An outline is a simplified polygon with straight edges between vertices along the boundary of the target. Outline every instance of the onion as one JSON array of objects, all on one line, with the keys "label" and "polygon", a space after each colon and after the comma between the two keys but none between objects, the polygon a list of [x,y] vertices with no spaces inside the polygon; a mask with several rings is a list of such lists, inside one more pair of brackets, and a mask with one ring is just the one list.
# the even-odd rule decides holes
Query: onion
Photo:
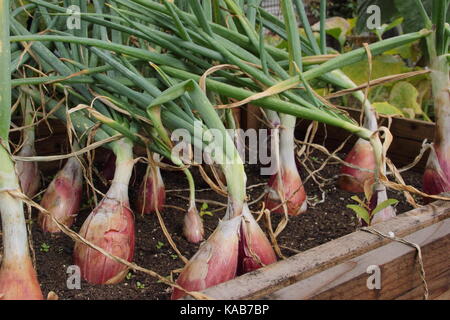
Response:
[{"label": "onion", "polygon": [[[369,210],[373,210],[380,204],[388,200],[386,188],[383,184],[377,182],[374,186],[372,197],[369,204]],[[392,206],[388,206],[388,207],[378,212],[372,217],[371,221],[371,225],[385,221],[389,220],[396,216],[396,211]]]},{"label": "onion", "polygon": [[[358,169],[352,168],[345,165],[341,167],[340,176],[338,180],[338,186],[340,189],[355,193],[359,193],[364,192],[364,185],[367,181],[374,182],[374,172],[363,171]],[[345,159],[346,162],[358,167],[371,170],[375,170],[376,164],[373,149],[369,141],[359,138],[355,145]]]},{"label": "onion", "polygon": [[198,243],[204,240],[204,229],[202,220],[197,210],[195,205],[195,201],[191,201],[190,205],[184,218],[183,229],[183,234],[188,241],[192,243]]},{"label": "onion", "polygon": [[[3,252],[0,270],[0,299],[11,300],[42,300],[43,296],[40,287],[29,253],[26,224],[24,212],[24,204],[20,197],[15,195],[21,189],[15,166],[11,158],[10,150],[8,142],[11,125],[11,112],[13,108],[11,104],[11,68],[10,27],[9,18],[11,14],[9,0],[0,1],[0,56],[0,138],[2,142],[0,149],[0,207],[2,231]],[[25,129],[24,147],[21,151],[33,150],[34,138],[34,133],[32,126]],[[25,125],[33,122],[30,112],[24,112]],[[34,179],[26,179],[30,186],[39,182],[38,172]],[[16,316],[22,310],[16,309]],[[28,101],[22,105],[30,106]],[[25,108],[26,111],[30,111],[31,108]],[[25,173],[29,170],[20,170]],[[36,173],[32,169],[31,174]],[[22,169],[29,166],[25,165]]]},{"label": "onion", "polygon": [[[70,158],[62,169],[57,174],[47,189],[41,201],[41,206],[47,210],[58,221],[68,227],[72,226],[79,209],[82,196],[82,168],[78,159],[74,158]],[[53,233],[60,232],[59,228],[48,215],[41,212],[38,218],[38,222],[44,232],[49,232]]]},{"label": "onion", "polygon": [[[210,287],[229,280],[235,277],[238,262],[239,230],[241,223],[241,215],[229,220],[220,221],[218,226],[211,236],[202,244],[197,252],[186,265],[177,280],[177,284],[189,291],[200,291]],[[173,300],[183,297],[186,294],[181,290],[174,288],[171,298]]]},{"label": "onion", "polygon": [[260,268],[266,265],[276,262],[276,255],[271,245],[266,236],[250,212],[247,203],[244,207],[240,232],[239,254],[239,258],[237,274],[240,275]]},{"label": "onion", "polygon": [[[0,271],[0,299],[11,300],[42,300],[43,297],[38,280],[29,255],[28,248],[27,234],[23,209],[23,203],[4,192],[0,194],[0,210],[2,215],[3,241],[3,254],[2,263]],[[2,168],[2,177],[9,180]],[[14,170],[12,164],[11,165],[12,170]]]},{"label": "onion", "polygon": [[[16,167],[17,173],[22,191],[27,197],[31,198],[39,191],[40,185],[40,176],[37,162],[25,161],[16,161]],[[23,157],[29,157],[36,156],[36,152],[33,143],[25,143],[18,154],[18,156]]]},{"label": "onion", "polygon": [[13,262],[4,262],[0,271],[0,300],[42,300],[43,297],[37,277],[36,273],[32,265],[30,257],[26,258],[18,259]]},{"label": "onion", "polygon": [[450,191],[450,170],[447,170],[447,174],[442,168],[441,163],[439,159],[437,151],[434,146],[431,149],[430,155],[426,165],[426,168],[423,177],[423,189],[425,193],[432,195],[436,195],[441,193]]},{"label": "onion", "polygon": [[159,212],[162,211],[165,201],[166,195],[165,188],[160,171],[160,167],[155,167],[154,170],[150,170],[150,174],[148,174],[147,178],[143,180],[140,186],[138,200],[138,212],[142,214],[149,214],[156,211],[157,208]]},{"label": "onion", "polygon": [[[304,187],[296,165],[294,152],[295,148],[294,141],[294,127],[284,127],[280,133],[280,140],[279,149],[280,159],[279,172],[278,172],[270,177],[266,191],[267,195],[265,201],[266,208],[276,213],[284,213],[284,211],[280,194],[282,194],[288,210],[288,214],[295,216],[305,212],[307,209],[306,195]],[[272,133],[277,134],[277,130]],[[276,144],[272,147],[276,149]]]},{"label": "onion", "polygon": [[446,192],[450,192],[450,97],[449,88],[450,86],[448,62],[445,56],[436,58],[432,65],[432,76],[433,90],[436,118],[436,128],[434,141],[423,178],[423,190],[428,194],[434,195]]},{"label": "onion", "polygon": [[[135,236],[134,217],[129,205],[128,192],[128,187],[134,163],[132,156],[132,144],[127,139],[123,139],[116,142],[113,147],[117,156],[116,163],[116,171],[111,185],[105,197],[88,217],[81,228],[79,234],[87,240],[100,247],[112,254],[128,261],[132,261],[134,252]],[[89,282],[95,284],[112,284],[117,283],[123,280],[127,274],[128,268],[125,266],[108,258],[99,252],[77,241],[74,251],[74,258],[75,264],[79,266],[81,270],[82,277]]]}]

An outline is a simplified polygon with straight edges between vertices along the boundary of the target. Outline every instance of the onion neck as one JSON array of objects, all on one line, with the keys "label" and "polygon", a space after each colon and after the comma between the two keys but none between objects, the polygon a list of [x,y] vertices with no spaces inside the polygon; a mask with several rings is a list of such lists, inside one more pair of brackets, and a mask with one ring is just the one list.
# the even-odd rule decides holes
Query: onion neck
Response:
[{"label": "onion neck", "polygon": [[231,219],[242,214],[244,206],[246,199],[246,176],[242,162],[239,156],[239,159],[235,159],[236,163],[225,164],[221,166],[226,177],[228,197],[228,208],[224,219]]},{"label": "onion neck", "polygon": [[120,200],[124,202],[128,203],[128,187],[131,177],[134,165],[133,152],[133,145],[131,141],[127,138],[123,138],[113,143],[113,150],[116,156],[116,168],[111,186],[108,191],[107,196],[111,198]]},{"label": "onion neck", "polygon": [[284,114],[281,114],[281,122],[282,126],[280,132],[280,141],[279,145],[280,159],[280,167],[282,171],[285,168],[289,168],[292,170],[296,170],[295,151],[295,132],[296,118],[292,116]]},{"label": "onion neck", "polygon": [[439,147],[450,148],[450,91],[449,68],[447,58],[443,56],[433,58],[431,69],[432,68],[431,76],[434,101],[436,118],[436,124],[435,145]]},{"label": "onion neck", "polygon": [[[28,259],[29,257],[26,225],[22,201],[12,196],[6,192],[0,192],[0,208],[2,224],[2,229],[3,233],[2,237],[3,241],[3,259],[2,263],[14,263],[23,259]],[[2,147],[0,147],[0,161],[2,164],[0,167],[0,190],[20,190],[19,184],[14,165],[9,156],[8,152]]]},{"label": "onion neck", "polygon": [[375,171],[375,182],[379,183],[380,181],[381,174],[385,174],[386,170],[386,164],[383,160],[383,146],[380,139],[378,134],[376,133],[371,136],[370,141],[370,142],[372,146],[375,157],[375,164],[376,162]]}]

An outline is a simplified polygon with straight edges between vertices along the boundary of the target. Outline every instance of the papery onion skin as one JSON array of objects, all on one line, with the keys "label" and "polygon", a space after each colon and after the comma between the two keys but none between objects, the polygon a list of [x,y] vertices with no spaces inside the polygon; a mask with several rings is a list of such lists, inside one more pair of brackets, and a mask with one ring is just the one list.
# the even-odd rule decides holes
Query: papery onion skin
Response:
[{"label": "papery onion skin", "polygon": [[272,175],[269,180],[265,202],[265,207],[275,213],[279,213],[283,214],[284,210],[279,197],[277,190],[281,190],[283,193],[289,215],[296,216],[307,211],[306,193],[300,176],[297,170],[292,170],[289,168],[282,168],[282,186],[279,186],[278,174]]},{"label": "papery onion skin", "polygon": [[[147,178],[143,180],[140,186],[137,200],[138,212],[142,214],[149,214],[155,212],[157,208],[161,212],[165,203],[166,195],[165,186],[158,167],[157,171],[157,177],[156,182],[150,173]],[[154,191],[156,186],[156,192]]]},{"label": "papery onion skin", "polygon": [[243,220],[241,224],[239,250],[239,255],[237,275],[241,275],[258,269],[262,267],[273,263],[277,261],[275,253],[268,239],[250,212],[246,204],[243,211]]},{"label": "papery onion skin", "polygon": [[[425,193],[432,195],[437,195],[446,192],[450,192],[450,93],[449,64],[446,56],[441,56],[432,58],[431,71],[432,86],[434,101],[434,105],[436,124],[435,136],[423,178],[423,189]],[[431,201],[431,199],[424,199],[427,201]]]},{"label": "papery onion skin", "polygon": [[[438,157],[441,153],[433,146],[431,150],[430,154],[423,177],[423,191],[430,195],[437,195],[444,192],[450,192],[450,168],[447,168],[447,172],[445,172],[445,166],[442,166],[441,163],[445,164],[445,157]],[[427,199],[425,200],[429,201],[432,199]],[[440,161],[442,158],[444,161]]]},{"label": "papery onion skin", "polygon": [[[32,198],[39,191],[40,185],[40,177],[39,170],[37,162],[27,161],[16,161],[16,167],[17,173],[22,191],[27,197]],[[33,145],[25,144],[17,155],[21,157],[29,157],[36,156],[36,152]]]},{"label": "papery onion skin", "polygon": [[[128,203],[120,203],[118,200],[105,198],[89,216],[83,225],[79,234],[88,241],[102,248],[111,254],[131,262],[133,258],[135,241],[135,233],[133,213],[129,208]],[[82,276],[88,282],[94,284],[113,284],[121,282],[126,276],[128,269],[125,265],[114,261],[101,253],[81,243],[77,242],[74,251],[74,263],[80,267]]]},{"label": "papery onion skin", "polygon": [[[374,184],[374,191],[371,199],[369,203],[369,209],[372,211],[380,204],[389,199],[388,198],[385,185],[380,184]],[[386,221],[396,217],[396,211],[392,206],[388,206],[388,207],[378,212],[372,217],[371,221],[371,225],[372,225]]]},{"label": "papery onion skin", "polygon": [[[374,172],[363,171],[343,165],[340,172],[340,176],[338,180],[338,187],[343,190],[354,193],[360,193],[364,192],[364,185],[367,181],[371,184],[374,180]],[[371,170],[375,170],[376,164],[373,148],[369,142],[363,139],[358,139],[352,150],[350,152],[345,159],[345,162],[349,163],[358,167]]]},{"label": "papery onion skin", "polygon": [[[105,196],[84,222],[79,232],[80,236],[114,256],[121,258],[129,262],[133,259],[135,243],[135,234],[134,217],[129,205],[128,186],[133,169],[134,163],[132,150],[133,146],[130,140],[124,138],[113,143],[113,149],[116,155],[116,169],[113,180],[109,189]],[[128,267],[107,257],[98,251],[80,242],[76,242],[74,250],[74,262],[80,267],[82,277],[91,284],[113,284],[121,282],[125,277],[128,271]]]},{"label": "papery onion skin", "polygon": [[[79,210],[82,196],[82,179],[83,177],[81,165],[76,158],[72,158],[67,161],[65,166],[59,171],[47,189],[41,201],[41,206],[47,210],[58,221],[68,227],[71,227],[76,217]],[[48,215],[41,212],[38,218],[38,222],[44,232],[56,233],[61,231],[55,222]]]},{"label": "papery onion skin", "polygon": [[[202,244],[197,252],[186,265],[177,280],[177,284],[189,291],[200,291],[223,282],[233,279],[236,275],[236,271],[238,259],[239,230],[242,217],[239,216],[229,220],[220,221],[218,226],[211,236]],[[172,300],[178,299],[185,296],[185,292],[176,288],[175,287],[171,297]]]},{"label": "papery onion skin", "polygon": [[[282,130],[275,129],[271,131],[271,144],[272,154],[275,155],[275,161],[277,165],[277,172],[270,177],[266,190],[265,207],[275,213],[284,214],[284,205],[281,205],[283,200],[287,209],[287,213],[292,216],[296,216],[303,213],[307,210],[306,194],[305,189],[296,164],[295,149],[295,128],[296,118],[285,114],[280,114]],[[273,115],[273,124],[275,127],[280,120],[277,116]]]},{"label": "papery onion skin", "polygon": [[183,226],[183,235],[189,242],[194,243],[198,243],[204,240],[204,229],[202,220],[198,212],[194,202],[194,204],[190,206],[187,212],[184,217]]},{"label": "papery onion skin", "polygon": [[16,261],[13,263],[4,263],[0,271],[0,300],[43,300],[43,297],[36,273],[29,258]]}]

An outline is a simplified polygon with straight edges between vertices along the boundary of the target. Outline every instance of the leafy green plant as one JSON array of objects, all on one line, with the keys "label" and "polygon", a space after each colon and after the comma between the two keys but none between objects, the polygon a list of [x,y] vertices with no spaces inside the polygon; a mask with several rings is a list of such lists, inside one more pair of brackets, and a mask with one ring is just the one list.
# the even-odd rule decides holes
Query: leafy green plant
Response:
[{"label": "leafy green plant", "polygon": [[201,216],[199,217],[203,217],[204,215],[213,216],[213,213],[212,212],[207,210],[209,207],[207,203],[203,203],[200,209],[199,215]]},{"label": "leafy green plant", "polygon": [[155,246],[158,250],[162,248],[164,245],[164,243],[163,243],[159,241],[158,241],[156,245]]},{"label": "leafy green plant", "polygon": [[364,221],[368,225],[370,225],[372,217],[377,213],[385,209],[390,206],[392,206],[398,203],[398,200],[394,199],[388,199],[384,201],[377,205],[375,209],[371,210],[370,209],[368,204],[362,200],[358,196],[354,196],[350,198],[357,202],[357,205],[353,204],[347,205],[347,208],[352,209],[358,217]]},{"label": "leafy green plant", "polygon": [[51,246],[46,243],[42,243],[40,247],[40,251],[43,252],[48,252],[50,248],[50,247]]}]

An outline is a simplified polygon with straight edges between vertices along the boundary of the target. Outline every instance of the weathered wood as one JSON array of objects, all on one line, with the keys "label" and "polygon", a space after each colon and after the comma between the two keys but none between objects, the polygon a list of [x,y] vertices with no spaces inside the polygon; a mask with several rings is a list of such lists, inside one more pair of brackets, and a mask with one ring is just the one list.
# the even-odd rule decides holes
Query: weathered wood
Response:
[{"label": "weathered wood", "polygon": [[450,300],[450,288],[449,290],[436,297],[435,300]]},{"label": "weathered wood", "polygon": [[[279,262],[265,267],[204,291],[209,296],[220,299],[259,299],[288,286],[313,276],[326,270],[344,263],[391,243],[389,239],[384,239],[364,231],[358,231],[311,249]],[[376,229],[385,234],[393,231],[397,237],[405,237],[446,219],[450,218],[450,202],[438,201],[428,205],[402,214],[391,220],[376,225]]]},{"label": "weathered wood", "polygon": [[[353,299],[422,299],[424,290],[419,273],[419,267],[416,257],[416,249],[396,241],[376,249],[305,279],[271,294],[263,298],[278,300],[317,299],[329,300],[340,299],[346,300]],[[430,226],[405,237],[407,241],[417,244],[421,247],[424,266],[429,292],[431,299],[437,296],[444,290],[448,290],[450,283],[450,218]],[[376,266],[380,267],[381,285],[380,289],[369,290],[367,286],[367,280],[370,276],[367,272],[368,266]],[[441,270],[445,270],[444,275]]]}]

